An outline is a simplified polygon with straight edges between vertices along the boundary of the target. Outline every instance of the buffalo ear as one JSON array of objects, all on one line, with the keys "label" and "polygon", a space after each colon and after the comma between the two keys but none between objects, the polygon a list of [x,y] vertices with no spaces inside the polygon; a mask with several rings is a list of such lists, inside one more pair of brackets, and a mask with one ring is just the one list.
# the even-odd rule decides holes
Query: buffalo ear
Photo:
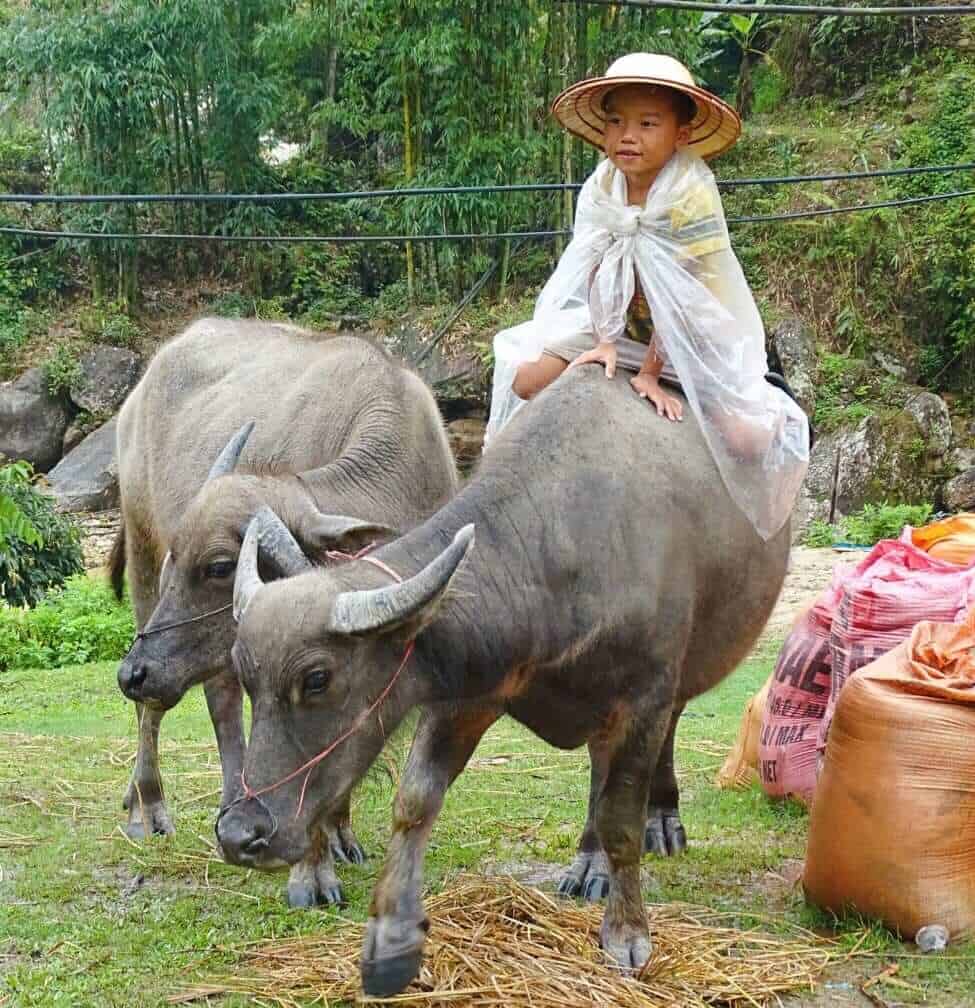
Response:
[{"label": "buffalo ear", "polygon": [[373,544],[377,544],[396,537],[399,533],[394,529],[383,524],[346,516],[319,513],[301,529],[299,537],[307,554],[321,556],[332,550],[344,553],[353,554]]}]

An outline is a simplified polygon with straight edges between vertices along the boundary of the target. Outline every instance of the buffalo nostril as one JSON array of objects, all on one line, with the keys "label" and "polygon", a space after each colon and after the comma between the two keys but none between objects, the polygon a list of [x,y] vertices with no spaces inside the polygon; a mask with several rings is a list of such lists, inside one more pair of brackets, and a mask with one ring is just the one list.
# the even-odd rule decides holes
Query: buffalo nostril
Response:
[{"label": "buffalo nostril", "polygon": [[269,848],[269,842],[264,836],[255,836],[244,841],[241,845],[241,851],[248,856],[257,857]]},{"label": "buffalo nostril", "polygon": [[119,684],[123,692],[129,695],[141,692],[147,677],[148,669],[145,664],[132,665],[127,663],[120,668],[118,675]]}]

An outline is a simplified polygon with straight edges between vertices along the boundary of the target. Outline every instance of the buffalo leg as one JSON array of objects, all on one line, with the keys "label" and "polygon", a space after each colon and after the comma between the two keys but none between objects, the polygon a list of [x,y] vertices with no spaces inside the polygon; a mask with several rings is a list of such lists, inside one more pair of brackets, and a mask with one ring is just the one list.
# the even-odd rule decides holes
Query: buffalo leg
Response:
[{"label": "buffalo leg", "polygon": [[676,727],[683,708],[675,709],[651,780],[644,840],[644,847],[647,852],[663,856],[678,854],[687,848],[687,837],[678,812],[679,793],[674,766],[674,748]]},{"label": "buffalo leg", "polygon": [[605,740],[590,740],[589,746],[590,760],[590,786],[587,819],[578,847],[577,854],[561,879],[558,888],[559,894],[566,897],[582,896],[589,901],[596,901],[605,898],[609,890],[609,864],[596,831],[595,818],[596,804],[607,774],[609,762],[609,752]]},{"label": "buffalo leg", "polygon": [[347,796],[333,822],[323,826],[326,832],[334,859],[339,862],[355,864],[360,864],[364,863],[366,856],[351,827],[350,818],[350,796]]},{"label": "buffalo leg", "polygon": [[600,934],[603,949],[624,970],[639,970],[652,953],[649,931],[640,885],[640,862],[643,852],[645,817],[651,774],[649,767],[654,766],[666,735],[671,713],[668,709],[648,711],[646,715],[632,722],[628,734],[613,750],[609,758],[606,775],[595,804],[595,825],[597,834],[610,865],[610,881],[605,912]]},{"label": "buffalo leg", "polygon": [[234,674],[220,673],[203,683],[208,709],[215,732],[222,771],[222,789],[220,809],[226,808],[239,794],[244,750],[244,736],[242,712],[242,687]]},{"label": "buffalo leg", "polygon": [[311,847],[305,858],[291,868],[287,888],[288,904],[293,907],[312,907],[318,905],[340,905],[344,902],[341,886],[335,871],[332,849],[326,832],[317,825],[310,830]]},{"label": "buffalo leg", "polygon": [[405,989],[419,972],[428,925],[421,897],[423,858],[427,842],[447,789],[466,764],[486,729],[501,715],[498,708],[449,707],[423,713],[394,805],[393,835],[379,881],[374,889],[362,954],[361,971],[364,993],[371,996],[389,997]]},{"label": "buffalo leg", "polygon": [[164,711],[137,702],[136,707],[138,726],[138,747],[135,765],[128,789],[123,800],[123,807],[129,811],[129,817],[126,832],[132,839],[143,839],[153,834],[170,834],[175,831],[165,803],[158,761],[158,743],[159,727]]}]

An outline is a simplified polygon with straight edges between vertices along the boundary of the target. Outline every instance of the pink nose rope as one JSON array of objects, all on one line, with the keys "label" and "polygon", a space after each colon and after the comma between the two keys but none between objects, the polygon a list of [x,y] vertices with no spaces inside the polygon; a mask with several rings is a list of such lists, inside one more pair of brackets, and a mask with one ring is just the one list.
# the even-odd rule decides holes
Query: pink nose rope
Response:
[{"label": "pink nose rope", "polygon": [[[381,693],[369,707],[359,715],[350,727],[318,754],[277,782],[254,791],[247,783],[242,768],[241,779],[243,794],[236,801],[243,801],[255,799],[291,781],[305,772],[295,816],[296,821],[301,814],[307,786],[312,772],[317,765],[325,759],[341,744],[362,727],[391,691],[413,653],[415,642],[411,640],[407,644],[402,658],[395,672]],[[363,554],[374,547],[374,543],[355,554],[346,554],[331,550],[326,554],[329,559],[355,560],[360,559],[371,564],[390,576],[398,583],[402,583],[402,578],[391,568],[380,560]]]}]

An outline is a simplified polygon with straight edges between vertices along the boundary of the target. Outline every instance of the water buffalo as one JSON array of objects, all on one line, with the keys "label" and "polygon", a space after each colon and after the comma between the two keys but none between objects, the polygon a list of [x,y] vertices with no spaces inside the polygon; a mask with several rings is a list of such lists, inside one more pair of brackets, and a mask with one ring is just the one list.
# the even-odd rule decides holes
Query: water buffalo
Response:
[{"label": "water buffalo", "polygon": [[[694,419],[669,424],[629,391],[622,376],[611,383],[595,368],[569,370],[509,424],[460,494],[416,529],[377,550],[373,559],[265,585],[255,562],[256,528],[247,532],[236,577],[235,602],[241,615],[232,659],[252,703],[253,722],[244,768],[245,791],[217,820],[217,834],[229,861],[264,869],[305,857],[309,822],[342,806],[407,710],[421,704],[422,716],[395,802],[392,839],[371,906],[362,960],[365,993],[386,996],[402,990],[419,971],[427,926],[421,898],[423,852],[447,788],[464,767],[484,732],[501,714],[510,714],[552,745],[565,748],[588,744],[592,766],[588,821],[561,891],[608,899],[600,937],[607,953],[625,969],[641,967],[651,950],[638,875],[647,832],[679,830],[672,754],[675,721],[687,700],[715,685],[746,656],[773,607],[787,568],[789,529],[765,543],[731,502]],[[330,754],[320,769],[305,762],[324,747]]]},{"label": "water buffalo", "polygon": [[[161,349],[123,407],[117,428],[123,528],[113,559],[113,579],[119,588],[126,565],[140,633],[117,673],[121,690],[139,705],[139,752],[126,799],[130,836],[173,831],[159,776],[157,748],[160,719],[190,687],[203,681],[223,767],[222,807],[237,793],[243,756],[240,685],[229,669],[234,627],[230,606],[239,547],[250,520],[262,506],[271,504],[289,531],[265,529],[262,568],[267,576],[286,575],[327,559],[330,551],[355,551],[373,539],[409,529],[450,498],[456,489],[456,473],[436,404],[422,381],[367,341],[350,337],[325,337],[283,324],[206,318]],[[296,905],[338,901],[342,894],[333,870],[333,853],[350,861],[362,858],[343,807],[310,833],[308,858],[291,873],[288,898]],[[301,543],[301,551],[274,548],[284,541]]]}]

